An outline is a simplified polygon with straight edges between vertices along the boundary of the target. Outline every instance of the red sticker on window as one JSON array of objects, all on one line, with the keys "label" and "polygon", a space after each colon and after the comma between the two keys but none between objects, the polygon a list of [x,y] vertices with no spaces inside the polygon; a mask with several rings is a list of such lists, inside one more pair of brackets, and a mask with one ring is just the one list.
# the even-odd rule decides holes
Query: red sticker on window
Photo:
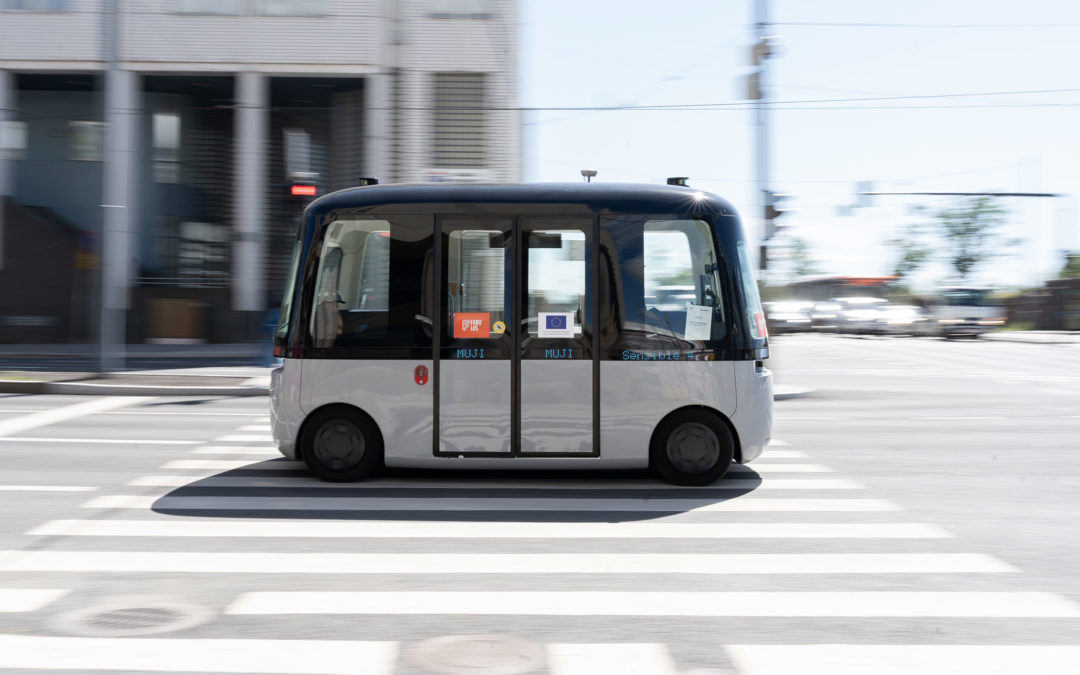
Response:
[{"label": "red sticker on window", "polygon": [[453,313],[453,337],[458,338],[479,338],[490,339],[489,324],[489,313]]},{"label": "red sticker on window", "polygon": [[428,380],[428,371],[427,367],[423,365],[420,365],[415,368],[414,373],[414,379],[417,385],[425,385]]},{"label": "red sticker on window", "polygon": [[767,336],[765,323],[763,314],[760,312],[755,312],[754,317],[756,332],[756,337],[763,338]]}]

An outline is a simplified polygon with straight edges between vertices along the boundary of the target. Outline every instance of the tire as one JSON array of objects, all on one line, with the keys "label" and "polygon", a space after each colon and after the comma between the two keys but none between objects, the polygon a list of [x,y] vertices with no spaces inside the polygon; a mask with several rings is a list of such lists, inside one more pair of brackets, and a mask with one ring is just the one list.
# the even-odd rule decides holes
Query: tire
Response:
[{"label": "tire", "polygon": [[381,434],[377,426],[370,417],[357,409],[346,406],[332,406],[317,411],[309,417],[301,434],[300,444],[303,460],[314,475],[329,482],[353,482],[367,478],[381,462],[384,448]]},{"label": "tire", "polygon": [[652,468],[665,480],[676,485],[699,486],[712,484],[726,473],[734,459],[735,439],[727,424],[715,414],[704,410],[688,409],[671,414],[660,423],[654,432],[650,444],[650,459]]}]

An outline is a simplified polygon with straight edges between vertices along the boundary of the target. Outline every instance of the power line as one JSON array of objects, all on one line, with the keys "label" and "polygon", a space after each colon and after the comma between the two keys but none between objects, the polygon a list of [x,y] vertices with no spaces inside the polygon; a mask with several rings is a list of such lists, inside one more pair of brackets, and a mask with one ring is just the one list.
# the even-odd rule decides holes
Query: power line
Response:
[{"label": "power line", "polygon": [[1060,28],[1069,29],[1080,28],[1080,23],[974,23],[952,24],[918,23],[887,23],[865,22],[773,22],[768,25],[777,26],[802,27],[839,27],[862,28],[890,28],[913,29],[1056,29]]}]

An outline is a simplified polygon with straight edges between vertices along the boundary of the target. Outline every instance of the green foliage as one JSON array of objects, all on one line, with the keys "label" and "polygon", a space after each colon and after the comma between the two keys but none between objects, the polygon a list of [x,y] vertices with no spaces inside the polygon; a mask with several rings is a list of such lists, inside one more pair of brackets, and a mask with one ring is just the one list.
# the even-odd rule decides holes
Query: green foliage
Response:
[{"label": "green foliage", "polygon": [[1058,278],[1080,278],[1080,252],[1072,252],[1066,254],[1066,262],[1062,269],[1058,274]]},{"label": "green foliage", "polygon": [[979,264],[996,257],[1007,255],[1009,247],[1019,244],[1019,240],[1007,240],[1002,238],[997,231],[1005,222],[1007,214],[992,196],[973,196],[951,208],[942,210],[937,214],[938,224],[947,248],[947,260],[961,281],[965,280]]},{"label": "green foliage", "polygon": [[894,264],[892,275],[898,277],[900,282],[919,268],[929,261],[932,250],[925,240],[926,230],[925,226],[918,224],[911,224],[904,227],[885,242],[892,248],[898,250],[899,255]]},{"label": "green foliage", "polygon": [[799,238],[792,238],[789,250],[789,259],[792,265],[792,272],[795,277],[814,275],[819,273],[819,268],[816,260],[813,259],[811,245],[805,239]]}]

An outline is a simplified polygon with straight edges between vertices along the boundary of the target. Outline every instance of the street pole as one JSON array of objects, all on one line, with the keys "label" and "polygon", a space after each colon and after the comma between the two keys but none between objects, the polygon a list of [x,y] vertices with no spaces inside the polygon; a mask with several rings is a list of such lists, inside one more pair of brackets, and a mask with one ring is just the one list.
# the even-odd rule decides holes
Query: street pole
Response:
[{"label": "street pole", "polygon": [[130,217],[128,212],[130,193],[128,184],[130,149],[124,141],[131,120],[126,117],[132,103],[126,89],[130,85],[119,68],[119,0],[107,0],[104,4],[102,31],[102,57],[105,62],[104,107],[104,128],[101,249],[101,296],[99,322],[99,372],[105,373],[123,369],[128,275],[127,231]]},{"label": "street pole", "polygon": [[759,268],[762,272],[767,269],[767,255],[768,221],[765,215],[768,207],[769,180],[768,109],[767,91],[768,33],[768,0],[754,0],[754,23],[755,27],[754,62],[757,68],[756,73],[755,131],[756,143],[755,159],[756,165],[756,181],[759,204],[759,216],[761,220],[761,240],[759,262]]}]

